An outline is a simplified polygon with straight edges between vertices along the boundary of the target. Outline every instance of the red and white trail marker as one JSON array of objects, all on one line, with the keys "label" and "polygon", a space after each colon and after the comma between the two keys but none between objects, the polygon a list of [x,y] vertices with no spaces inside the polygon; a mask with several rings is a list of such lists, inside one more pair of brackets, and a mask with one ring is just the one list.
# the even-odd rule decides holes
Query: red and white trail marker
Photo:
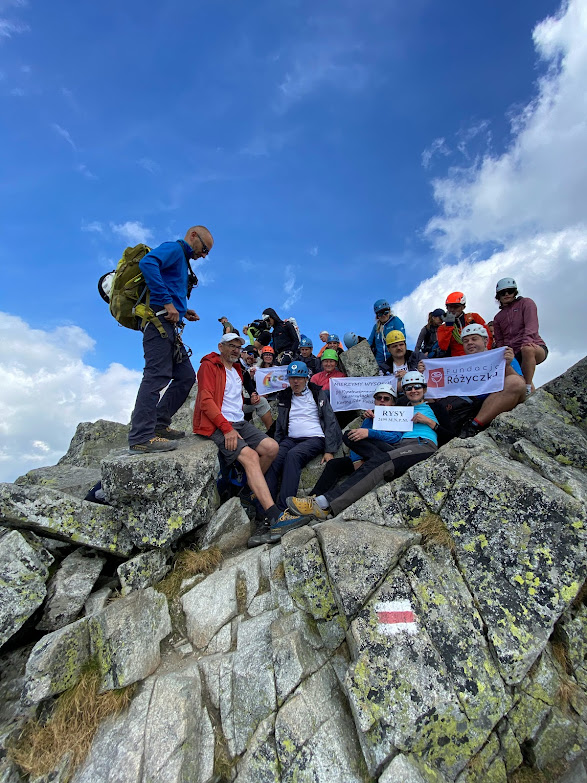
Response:
[{"label": "red and white trail marker", "polygon": [[407,599],[384,602],[380,602],[375,605],[375,610],[377,615],[379,630],[383,633],[390,636],[402,632],[414,635],[417,631],[417,624],[415,616],[409,601]]}]

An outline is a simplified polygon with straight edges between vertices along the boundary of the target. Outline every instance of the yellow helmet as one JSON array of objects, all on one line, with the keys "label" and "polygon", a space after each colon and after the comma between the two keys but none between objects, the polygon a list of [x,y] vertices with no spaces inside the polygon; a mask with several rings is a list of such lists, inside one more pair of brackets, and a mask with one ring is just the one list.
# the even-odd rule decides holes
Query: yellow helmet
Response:
[{"label": "yellow helmet", "polygon": [[387,345],[389,346],[396,343],[403,342],[406,340],[405,335],[401,331],[397,330],[391,330],[386,336],[385,340]]}]

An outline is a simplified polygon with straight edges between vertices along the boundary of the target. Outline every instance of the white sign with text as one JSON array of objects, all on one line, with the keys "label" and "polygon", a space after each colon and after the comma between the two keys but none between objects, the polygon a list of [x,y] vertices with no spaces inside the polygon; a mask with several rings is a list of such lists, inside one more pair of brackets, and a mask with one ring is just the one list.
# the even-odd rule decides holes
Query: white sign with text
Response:
[{"label": "white sign with text", "polygon": [[373,396],[376,388],[386,381],[381,377],[376,376],[374,377],[358,377],[334,378],[330,380],[330,400],[333,411],[358,410],[373,409],[374,405]]},{"label": "white sign with text", "polygon": [[496,349],[458,357],[449,357],[441,359],[423,359],[427,384],[426,399],[438,399],[449,396],[476,396],[500,391],[504,388],[505,368],[506,364],[504,356],[506,348]]},{"label": "white sign with text", "polygon": [[407,432],[413,430],[413,424],[414,408],[411,406],[377,406],[373,408],[374,412],[373,429],[377,430]]},{"label": "white sign with text", "polygon": [[277,392],[289,387],[289,383],[287,379],[287,366],[279,366],[268,368],[257,368],[255,374],[256,390],[259,395],[266,395],[272,393]]}]

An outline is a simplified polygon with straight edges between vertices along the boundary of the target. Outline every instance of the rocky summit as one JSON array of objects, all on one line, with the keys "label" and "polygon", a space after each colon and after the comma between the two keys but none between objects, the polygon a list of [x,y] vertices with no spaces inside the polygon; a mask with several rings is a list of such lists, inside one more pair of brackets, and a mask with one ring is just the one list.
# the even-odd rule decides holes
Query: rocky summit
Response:
[{"label": "rocky summit", "polygon": [[[587,781],[587,565],[585,500],[587,496],[587,360],[583,360],[475,438],[453,441],[399,479],[381,485],[334,519],[288,532],[279,545],[244,549],[253,524],[237,497],[220,505],[216,490],[217,456],[209,441],[189,435],[174,452],[144,457],[123,452],[127,428],[108,422],[80,425],[65,458],[55,468],[42,468],[0,489],[0,783],[219,783],[503,783]],[[102,478],[108,506],[81,500],[97,474]],[[359,346],[345,354],[345,366],[361,375],[366,360]],[[60,746],[53,756],[46,752],[49,733]],[[77,720],[66,720],[71,704],[77,704]],[[189,421],[189,402],[175,423]],[[78,734],[87,738],[82,754]]]}]

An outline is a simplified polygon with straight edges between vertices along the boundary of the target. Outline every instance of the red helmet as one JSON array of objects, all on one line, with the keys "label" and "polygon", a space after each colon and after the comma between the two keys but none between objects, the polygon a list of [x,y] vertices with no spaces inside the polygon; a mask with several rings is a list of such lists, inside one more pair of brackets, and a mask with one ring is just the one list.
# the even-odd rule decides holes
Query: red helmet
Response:
[{"label": "red helmet", "polygon": [[466,305],[466,296],[461,292],[457,291],[449,294],[446,299],[446,305],[453,304]]}]

